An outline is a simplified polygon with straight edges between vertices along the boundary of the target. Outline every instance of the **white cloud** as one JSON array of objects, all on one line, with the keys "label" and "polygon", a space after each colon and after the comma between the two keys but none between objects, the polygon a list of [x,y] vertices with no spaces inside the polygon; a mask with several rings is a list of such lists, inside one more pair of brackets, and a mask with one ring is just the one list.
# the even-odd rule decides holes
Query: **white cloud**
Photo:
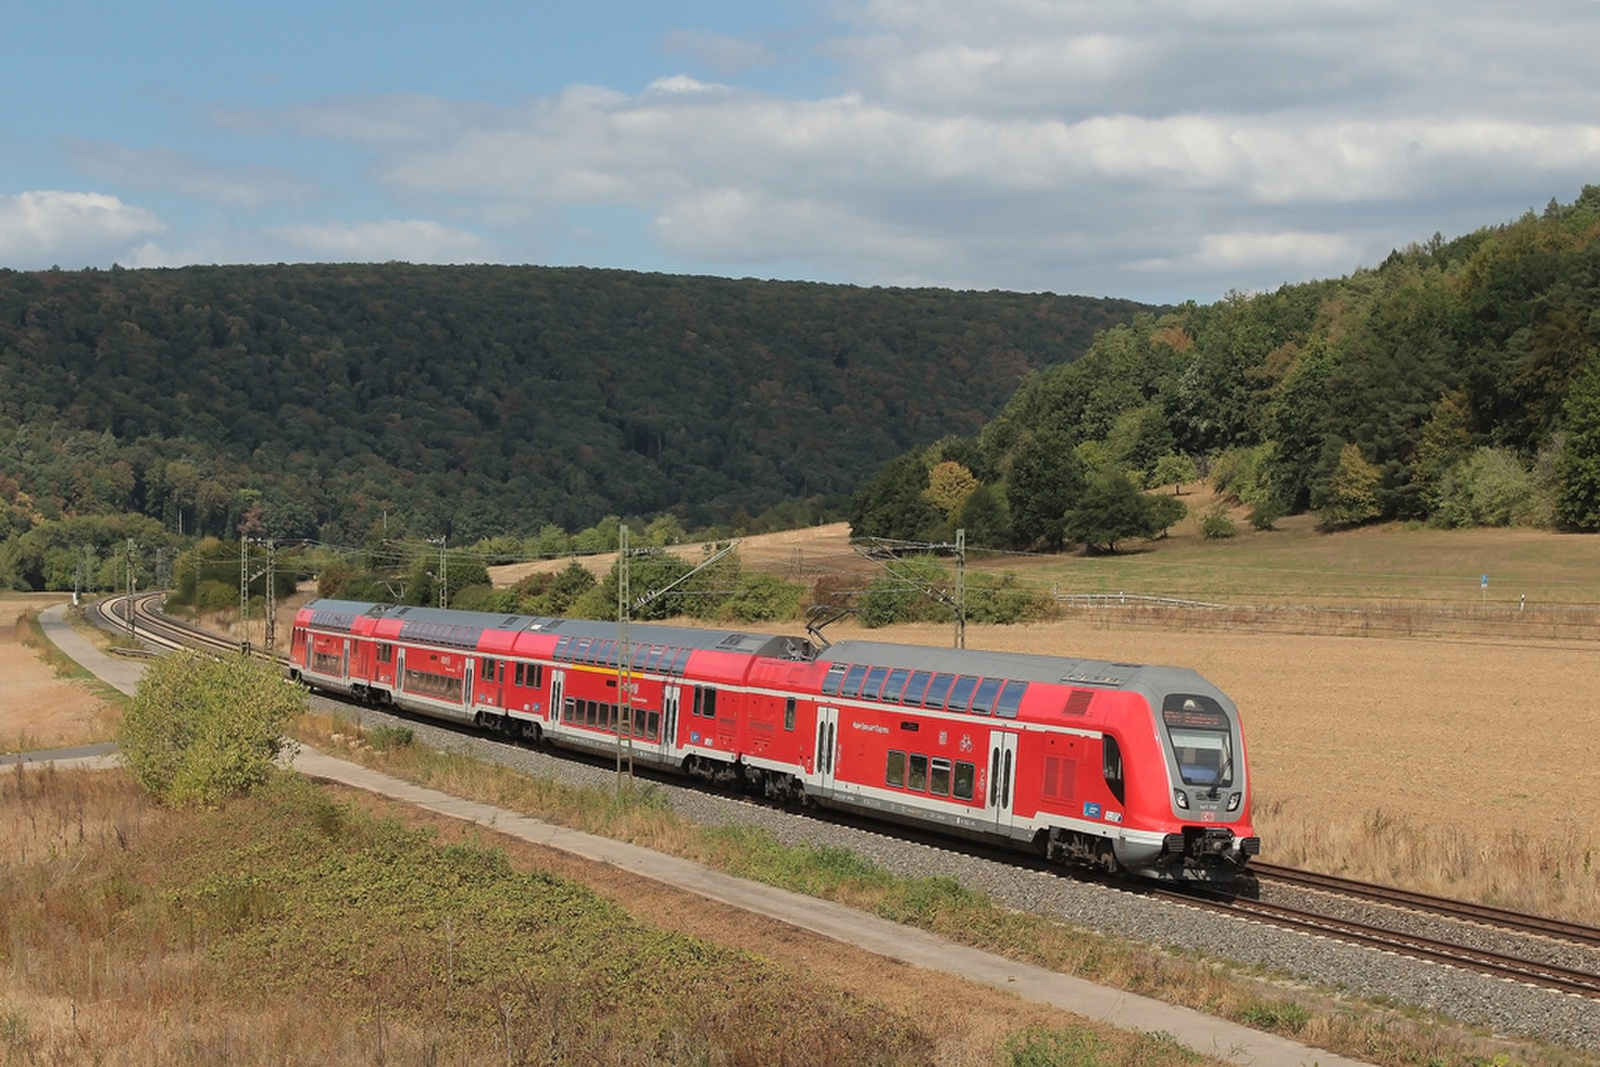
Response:
[{"label": "white cloud", "polygon": [[669,34],[663,42],[663,50],[669,54],[686,54],[722,75],[735,75],[754,68],[770,66],[776,61],[768,48],[760,42],[745,38],[709,33],[679,30]]},{"label": "white cloud", "polygon": [[448,227],[429,220],[388,220],[349,225],[295,224],[267,228],[262,232],[274,241],[280,242],[298,258],[331,261],[385,261],[396,260],[436,263],[458,263],[483,261],[487,256],[484,240],[469,231]]},{"label": "white cloud", "polygon": [[99,193],[45,190],[0,197],[0,264],[17,269],[36,269],[57,264],[71,268],[108,263],[125,254],[141,238],[164,231],[167,227],[155,214],[143,208],[123,203],[118,197]]},{"label": "white cloud", "polygon": [[[342,98],[212,116],[231,135],[316,140],[356,156],[357,184],[402,220],[348,225],[287,224],[223,237],[251,257],[535,260],[535,250],[578,243],[624,267],[669,262],[683,269],[775,270],[858,281],[1065,289],[1175,299],[1348,270],[1409,241],[1500,221],[1600,178],[1600,4],[1579,0],[1141,0],[1111,5],[1100,0],[842,0],[808,41],[832,61],[827,90],[803,97],[738,84],[741,71],[792,66],[778,36],[756,41],[695,32],[669,35],[663,51],[695,60],[694,73],[662,68],[637,94],[589,84],[502,104],[410,94]],[[170,151],[100,150],[83,158],[134,183],[247,210],[299,203],[313,191],[283,170],[210,166]],[[185,234],[180,244],[213,249],[223,241]]]},{"label": "white cloud", "polygon": [[314,182],[270,165],[232,166],[209,162],[165,148],[142,150],[120,145],[73,140],[67,147],[81,170],[104,180],[124,182],[137,188],[182,194],[208,203],[254,211],[275,204],[301,205],[316,193]]}]

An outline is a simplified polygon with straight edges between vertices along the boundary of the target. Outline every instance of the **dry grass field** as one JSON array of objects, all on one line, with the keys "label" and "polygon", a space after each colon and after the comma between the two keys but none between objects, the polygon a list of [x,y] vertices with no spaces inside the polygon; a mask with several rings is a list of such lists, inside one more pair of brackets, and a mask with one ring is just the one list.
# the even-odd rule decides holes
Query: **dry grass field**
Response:
[{"label": "dry grass field", "polygon": [[40,660],[36,650],[28,645],[32,637],[23,617],[65,599],[59,594],[28,595],[0,594],[0,753],[89,743],[109,739],[115,727],[115,713],[82,681],[64,679]]},{"label": "dry grass field", "polygon": [[[1066,594],[1111,593],[1191,599],[1229,605],[1231,610],[1065,605],[1058,619],[1020,627],[968,627],[968,647],[1192,666],[1231,693],[1246,719],[1263,858],[1600,921],[1600,889],[1585,801],[1600,782],[1600,697],[1591,681],[1600,673],[1600,538],[1527,530],[1441,530],[1392,525],[1327,535],[1308,517],[1290,518],[1273,531],[1254,532],[1237,513],[1238,537],[1208,542],[1197,535],[1198,516],[1212,498],[1196,490],[1185,494],[1192,514],[1167,537],[1113,557],[972,554],[972,567],[1014,570],[1036,588]],[[802,579],[845,573],[867,581],[876,569],[849,547],[847,527],[836,525],[746,539],[740,546],[746,565]],[[949,644],[950,627],[918,624],[863,632],[845,620],[826,631],[833,641],[853,635],[928,645]],[[593,557],[597,572],[611,566],[610,557]],[[510,569],[497,572],[497,583],[516,580]]]}]

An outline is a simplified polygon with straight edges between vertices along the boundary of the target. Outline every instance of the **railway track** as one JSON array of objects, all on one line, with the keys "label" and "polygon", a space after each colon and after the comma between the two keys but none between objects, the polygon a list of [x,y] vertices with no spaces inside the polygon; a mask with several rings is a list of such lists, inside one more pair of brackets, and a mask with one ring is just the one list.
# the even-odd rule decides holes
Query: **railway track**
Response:
[{"label": "railway track", "polygon": [[[1264,863],[1251,864],[1259,883],[1308,890],[1344,904],[1374,905],[1397,915],[1422,915],[1434,926],[1461,931],[1448,938],[1414,933],[1402,929],[1404,923],[1364,922],[1316,910],[1245,897],[1152,886],[1114,886],[1167,899],[1186,907],[1218,913],[1398,955],[1428,961],[1600,1001],[1600,955],[1590,970],[1538,959],[1540,942],[1600,950],[1600,929],[1499,908]],[[199,647],[217,651],[239,651],[237,642],[164,614],[158,607],[165,595],[151,592],[133,597],[135,627],[141,638],[162,648]],[[1525,940],[1530,947],[1519,956],[1472,945],[1473,930]],[[126,629],[127,598],[110,598],[93,606],[113,628]],[[990,849],[960,845],[955,848],[998,862],[1006,862]],[[925,834],[911,836],[926,845]],[[883,833],[881,825],[870,832]]]}]

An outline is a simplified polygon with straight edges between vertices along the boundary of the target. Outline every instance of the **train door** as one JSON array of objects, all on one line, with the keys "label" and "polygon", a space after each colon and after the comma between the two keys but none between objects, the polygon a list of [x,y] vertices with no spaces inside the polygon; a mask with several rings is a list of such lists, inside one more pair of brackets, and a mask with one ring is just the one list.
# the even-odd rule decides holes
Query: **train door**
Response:
[{"label": "train door", "polygon": [[550,694],[547,719],[548,727],[551,731],[559,730],[563,721],[564,671],[559,669],[552,669],[550,673]]},{"label": "train door", "polygon": [[342,642],[341,669],[341,676],[342,680],[348,682],[350,678],[351,641],[346,637]]},{"label": "train door", "polygon": [[1013,826],[1013,809],[1017,744],[1017,734],[1002,730],[993,730],[990,735],[987,804],[994,817],[996,828],[1004,830]]},{"label": "train door", "polygon": [[660,726],[660,753],[664,759],[675,758],[678,746],[677,735],[678,717],[681,695],[681,686],[669,684],[663,687],[662,714]]},{"label": "train door", "polygon": [[465,657],[463,665],[463,684],[462,689],[464,706],[470,713],[474,700],[474,682],[476,674],[477,663],[472,657]]},{"label": "train door", "polygon": [[395,674],[393,687],[396,692],[404,691],[405,667],[405,660],[406,650],[403,645],[396,648]]},{"label": "train door", "polygon": [[816,740],[813,768],[814,778],[823,790],[832,790],[834,786],[840,749],[837,736],[839,709],[830,707],[819,707],[817,715]]}]

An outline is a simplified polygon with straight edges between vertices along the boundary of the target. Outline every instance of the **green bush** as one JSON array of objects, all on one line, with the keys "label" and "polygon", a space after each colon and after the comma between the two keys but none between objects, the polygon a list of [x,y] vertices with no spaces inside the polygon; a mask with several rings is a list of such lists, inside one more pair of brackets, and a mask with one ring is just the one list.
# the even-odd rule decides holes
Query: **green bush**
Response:
[{"label": "green bush", "polygon": [[756,573],[745,575],[737,589],[722,603],[717,616],[723,621],[756,622],[791,620],[798,616],[804,589],[799,585],[787,582],[774,575]]},{"label": "green bush", "polygon": [[1256,503],[1248,516],[1248,520],[1253,528],[1260,531],[1272,530],[1277,520],[1283,517],[1286,511],[1282,503],[1275,499],[1270,498]]},{"label": "green bush", "polygon": [[367,741],[374,750],[385,751],[408,747],[414,742],[414,731],[407,727],[380,725],[367,732]]},{"label": "green bush", "polygon": [[166,804],[213,806],[229,796],[249,790],[269,778],[278,755],[292,744],[282,734],[289,720],[304,709],[304,690],[286,680],[272,662],[231,654],[219,658],[183,650],[152,661],[130,703],[117,737],[124,759],[140,785]]},{"label": "green bush", "polygon": [[966,608],[968,620],[973,622],[1009,624],[1034,621],[1048,617],[1055,608],[1054,599],[1047,593],[1025,587],[1016,572],[1007,571],[997,578],[987,574],[969,574],[966,589]]},{"label": "green bush", "polygon": [[1236,526],[1229,516],[1226,503],[1219,501],[1207,510],[1202,517],[1199,529],[1201,536],[1206,539],[1224,539],[1234,537],[1237,532]]},{"label": "green bush", "polygon": [[954,617],[952,611],[939,597],[947,595],[950,577],[944,566],[932,556],[915,556],[896,560],[888,564],[885,572],[871,581],[860,599],[859,612],[863,625],[872,628],[912,621],[947,621]]},{"label": "green bush", "polygon": [[1512,450],[1483,447],[1475,450],[1449,470],[1439,483],[1434,518],[1442,525],[1461,527],[1478,526],[1545,525],[1552,519],[1552,508],[1548,497]]}]

